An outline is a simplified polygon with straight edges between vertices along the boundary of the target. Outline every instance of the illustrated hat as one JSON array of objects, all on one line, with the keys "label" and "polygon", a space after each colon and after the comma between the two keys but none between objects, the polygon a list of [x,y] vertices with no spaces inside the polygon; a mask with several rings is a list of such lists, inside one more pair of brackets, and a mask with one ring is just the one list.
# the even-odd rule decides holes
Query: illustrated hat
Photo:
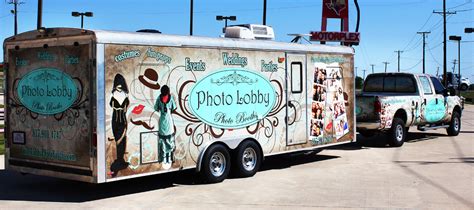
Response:
[{"label": "illustrated hat", "polygon": [[144,85],[152,89],[160,89],[160,86],[158,82],[158,76],[157,72],[153,69],[149,68],[147,68],[144,73],[144,75],[141,75],[138,77],[140,82]]}]

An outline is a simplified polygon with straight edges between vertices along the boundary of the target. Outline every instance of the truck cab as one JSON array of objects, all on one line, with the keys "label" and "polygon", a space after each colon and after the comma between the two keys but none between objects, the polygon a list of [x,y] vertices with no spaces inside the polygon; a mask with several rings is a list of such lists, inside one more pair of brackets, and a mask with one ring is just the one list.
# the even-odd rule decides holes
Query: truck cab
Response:
[{"label": "truck cab", "polygon": [[378,73],[368,75],[364,83],[362,92],[356,96],[356,111],[357,129],[362,136],[369,136],[378,132],[382,132],[388,135],[389,143],[392,146],[401,146],[405,139],[409,127],[413,126],[417,126],[418,130],[428,130],[442,128],[446,128],[449,135],[458,135],[461,127],[462,102],[453,89],[448,89],[443,86],[439,79],[433,76],[425,74],[395,73]]}]

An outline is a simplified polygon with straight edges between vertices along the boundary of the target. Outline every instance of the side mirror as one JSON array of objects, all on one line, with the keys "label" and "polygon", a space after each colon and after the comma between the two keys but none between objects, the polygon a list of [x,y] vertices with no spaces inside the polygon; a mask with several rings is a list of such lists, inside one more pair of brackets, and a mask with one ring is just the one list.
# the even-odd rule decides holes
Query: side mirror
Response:
[{"label": "side mirror", "polygon": [[456,91],[454,87],[451,86],[447,88],[443,91],[443,94],[446,96],[454,96],[456,95]]}]

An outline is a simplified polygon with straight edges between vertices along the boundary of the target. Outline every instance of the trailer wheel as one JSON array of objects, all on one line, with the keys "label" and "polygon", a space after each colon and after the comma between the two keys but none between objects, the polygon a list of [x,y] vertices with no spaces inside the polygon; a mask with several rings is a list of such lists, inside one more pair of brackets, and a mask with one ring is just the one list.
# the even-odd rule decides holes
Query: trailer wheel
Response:
[{"label": "trailer wheel", "polygon": [[392,122],[392,126],[388,133],[389,141],[389,145],[393,147],[398,147],[402,146],[405,140],[406,136],[407,130],[404,125],[404,121],[402,119],[398,118],[394,118]]},{"label": "trailer wheel", "polygon": [[449,127],[447,128],[447,132],[449,136],[457,136],[459,134],[461,127],[461,123],[460,116],[458,112],[454,111],[452,114],[451,122]]},{"label": "trailer wheel", "polygon": [[226,147],[220,144],[214,144],[209,147],[206,151],[203,160],[201,174],[203,181],[209,183],[213,183],[222,182],[228,176],[230,169],[230,156],[229,152]]},{"label": "trailer wheel", "polygon": [[260,167],[262,160],[262,153],[259,146],[253,141],[248,140],[241,143],[237,149],[236,149],[233,161],[234,171],[236,176],[241,177],[250,177],[256,174]]}]

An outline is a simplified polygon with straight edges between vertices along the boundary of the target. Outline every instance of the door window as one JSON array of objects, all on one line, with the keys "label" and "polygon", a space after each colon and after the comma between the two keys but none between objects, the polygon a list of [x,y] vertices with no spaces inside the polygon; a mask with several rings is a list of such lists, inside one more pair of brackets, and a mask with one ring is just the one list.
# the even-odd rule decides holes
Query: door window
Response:
[{"label": "door window", "polygon": [[292,93],[302,93],[302,63],[300,62],[292,62],[291,65],[291,89]]},{"label": "door window", "polygon": [[430,81],[427,77],[423,76],[421,76],[419,77],[422,88],[425,95],[429,95],[433,94],[432,88],[430,82]]},{"label": "door window", "polygon": [[433,84],[435,89],[435,93],[438,94],[443,94],[445,88],[439,80],[439,79],[435,77],[431,77],[431,80]]}]

